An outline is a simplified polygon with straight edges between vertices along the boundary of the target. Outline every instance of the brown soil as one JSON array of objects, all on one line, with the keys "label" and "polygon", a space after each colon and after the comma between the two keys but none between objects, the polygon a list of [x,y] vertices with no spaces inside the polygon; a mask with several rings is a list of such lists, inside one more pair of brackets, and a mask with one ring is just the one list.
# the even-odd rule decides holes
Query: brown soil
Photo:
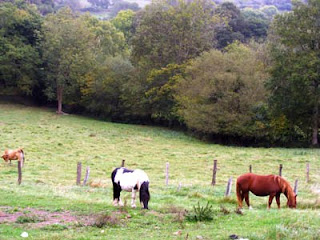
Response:
[{"label": "brown soil", "polygon": [[17,210],[10,207],[0,207],[0,224],[9,224],[16,223],[17,219],[21,216],[37,219],[39,221],[27,223],[30,228],[40,228],[48,225],[57,224],[64,224],[62,225],[71,224],[75,224],[85,226],[93,225],[95,223],[96,217],[95,215],[77,215],[69,211],[57,212],[51,212],[43,210],[35,209],[31,208],[17,209]]}]

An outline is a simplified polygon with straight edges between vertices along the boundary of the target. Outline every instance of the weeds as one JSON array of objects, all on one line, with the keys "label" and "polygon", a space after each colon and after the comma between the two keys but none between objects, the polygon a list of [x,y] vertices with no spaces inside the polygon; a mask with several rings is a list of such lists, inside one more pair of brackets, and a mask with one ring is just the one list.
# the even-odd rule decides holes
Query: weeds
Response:
[{"label": "weeds", "polygon": [[93,225],[94,226],[100,228],[104,227],[105,226],[115,226],[120,224],[120,220],[119,217],[114,214],[111,215],[107,214],[103,214],[99,216],[98,216]]},{"label": "weeds", "polygon": [[225,215],[227,215],[231,213],[229,210],[222,205],[220,205],[220,212],[221,212]]},{"label": "weeds", "polygon": [[26,214],[26,215],[19,216],[16,221],[16,223],[22,224],[27,223],[35,223],[44,221],[46,220],[35,215]]},{"label": "weeds", "polygon": [[47,231],[62,231],[67,229],[69,228],[65,225],[59,224],[51,224],[53,225],[49,225],[42,228],[40,229]]}]

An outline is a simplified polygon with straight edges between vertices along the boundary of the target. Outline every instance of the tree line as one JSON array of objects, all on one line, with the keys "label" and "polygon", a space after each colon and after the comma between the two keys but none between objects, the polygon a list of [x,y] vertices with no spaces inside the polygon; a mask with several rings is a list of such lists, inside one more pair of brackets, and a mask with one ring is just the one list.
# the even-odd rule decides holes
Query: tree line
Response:
[{"label": "tree line", "polygon": [[319,35],[320,4],[315,0],[310,0],[306,3],[295,2],[291,12],[282,13],[249,9],[240,10],[234,3],[225,2],[218,4],[208,0],[157,0],[136,13],[131,10],[121,11],[111,20],[100,20],[88,14],[80,14],[67,7],[43,16],[34,4],[20,0],[0,2],[0,95],[27,95],[41,104],[57,103],[57,113],[62,115],[65,108],[69,112],[78,112],[117,122],[148,124],[158,124],[171,127],[180,127],[200,138],[230,144],[270,146],[317,146],[319,122]]}]

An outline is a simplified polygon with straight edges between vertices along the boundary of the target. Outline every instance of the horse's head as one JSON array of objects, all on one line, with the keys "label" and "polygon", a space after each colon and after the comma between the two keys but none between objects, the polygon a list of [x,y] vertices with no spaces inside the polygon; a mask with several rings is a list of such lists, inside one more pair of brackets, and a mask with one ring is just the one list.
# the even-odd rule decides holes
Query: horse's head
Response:
[{"label": "horse's head", "polygon": [[286,180],[281,177],[278,176],[278,180],[280,187],[281,185],[282,193],[284,193],[288,200],[287,202],[287,206],[290,208],[296,208],[296,199],[297,195],[296,194],[293,190],[290,185]]},{"label": "horse's head", "polygon": [[292,195],[288,197],[287,206],[290,208],[296,208],[296,203],[297,205],[296,199],[297,195],[295,193],[293,194]]},{"label": "horse's head", "polygon": [[139,197],[140,195],[140,201],[143,205],[144,210],[145,209],[148,209],[148,203],[150,199],[149,186],[149,182],[143,182],[140,187],[140,192]]}]

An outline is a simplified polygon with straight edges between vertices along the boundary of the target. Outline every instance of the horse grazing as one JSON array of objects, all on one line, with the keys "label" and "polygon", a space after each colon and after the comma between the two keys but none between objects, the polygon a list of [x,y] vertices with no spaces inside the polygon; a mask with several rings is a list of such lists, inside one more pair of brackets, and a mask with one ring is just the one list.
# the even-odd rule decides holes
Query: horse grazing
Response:
[{"label": "horse grazing", "polygon": [[128,192],[132,192],[132,198],[131,205],[134,209],[136,206],[135,202],[136,196],[136,191],[139,191],[140,202],[143,206],[144,209],[148,209],[148,203],[150,199],[149,186],[149,179],[147,175],[144,171],[138,169],[134,170],[130,170],[122,167],[121,168],[117,168],[113,171],[111,175],[111,179],[113,184],[113,206],[119,206],[117,205],[124,206],[120,198],[120,192],[123,190]]},{"label": "horse grazing", "polygon": [[23,166],[25,160],[24,156],[24,152],[22,148],[19,148],[14,150],[8,149],[6,149],[3,155],[2,156],[2,157],[6,163],[7,161],[8,163],[9,160],[11,165],[11,160],[16,160],[20,161]]},{"label": "horse grazing", "polygon": [[292,189],[289,183],[283,178],[279,176],[275,175],[258,175],[251,173],[247,173],[238,177],[237,181],[236,186],[237,199],[239,208],[243,208],[241,206],[244,198],[249,208],[251,208],[249,201],[249,191],[258,196],[268,196],[269,194],[268,209],[269,209],[272,203],[274,197],[276,197],[276,201],[279,209],[280,207],[280,194],[283,193],[287,198],[287,206],[290,208],[296,208],[296,195]]}]

